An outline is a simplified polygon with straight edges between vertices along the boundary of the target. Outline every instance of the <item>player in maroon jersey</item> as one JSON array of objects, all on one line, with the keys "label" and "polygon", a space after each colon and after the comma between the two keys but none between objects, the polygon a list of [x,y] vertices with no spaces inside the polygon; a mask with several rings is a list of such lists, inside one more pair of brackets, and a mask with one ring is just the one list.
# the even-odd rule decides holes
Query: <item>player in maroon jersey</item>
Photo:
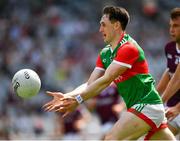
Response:
[{"label": "player in maroon jersey", "polygon": [[62,114],[57,114],[56,117],[56,123],[55,127],[56,138],[59,137],[59,139],[64,140],[83,140],[84,138],[84,134],[82,132],[84,128],[87,124],[90,118],[89,112],[83,109],[86,107],[81,107],[71,113],[66,118],[62,118]]},{"label": "player in maroon jersey", "polygon": [[113,105],[114,106],[119,103],[119,97],[117,89],[115,85],[111,85],[101,92],[101,94],[96,97],[96,106],[95,106],[97,113],[99,116],[102,124],[104,124],[108,122],[110,122],[115,123],[119,118],[117,114],[113,109]]},{"label": "player in maroon jersey", "polygon": [[157,90],[162,94],[162,98],[169,108],[167,110],[166,115],[169,120],[169,121],[168,125],[171,131],[176,135],[180,132],[180,85],[180,8],[175,8],[171,11],[170,24],[170,29],[169,31],[173,41],[169,42],[165,47],[165,53],[167,60],[167,68],[163,74],[161,79],[158,85],[157,86]]},{"label": "player in maroon jersey", "polygon": [[100,121],[101,127],[101,138],[104,138],[104,136],[113,126],[115,122],[119,119],[120,113],[125,107],[125,106],[124,102],[120,102],[122,101],[120,97],[119,96],[118,92],[117,87],[113,82],[110,86],[105,89],[97,96],[91,100],[86,103],[89,108],[91,111],[94,110]]}]

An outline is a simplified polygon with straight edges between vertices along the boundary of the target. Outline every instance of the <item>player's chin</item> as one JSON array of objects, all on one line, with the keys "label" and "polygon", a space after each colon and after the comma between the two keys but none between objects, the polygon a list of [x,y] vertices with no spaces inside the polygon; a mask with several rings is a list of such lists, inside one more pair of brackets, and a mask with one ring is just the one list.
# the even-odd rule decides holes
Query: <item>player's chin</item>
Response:
[{"label": "player's chin", "polygon": [[103,36],[103,39],[106,44],[107,40],[106,36]]},{"label": "player's chin", "polygon": [[171,39],[174,41],[178,40],[177,39],[175,35],[171,35]]},{"label": "player's chin", "polygon": [[108,40],[104,38],[104,43],[109,44],[109,41]]}]

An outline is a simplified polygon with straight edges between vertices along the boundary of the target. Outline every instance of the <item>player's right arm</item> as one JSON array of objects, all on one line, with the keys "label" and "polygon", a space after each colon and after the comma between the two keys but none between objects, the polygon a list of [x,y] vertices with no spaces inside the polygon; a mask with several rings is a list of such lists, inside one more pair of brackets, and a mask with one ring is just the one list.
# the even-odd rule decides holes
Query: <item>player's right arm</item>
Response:
[{"label": "player's right arm", "polygon": [[162,95],[162,98],[164,102],[167,102],[180,88],[180,84],[179,86],[180,82],[180,78],[179,80],[180,76],[180,63],[179,63],[174,74],[173,75],[168,84]]},{"label": "player's right arm", "polygon": [[158,91],[161,96],[162,94],[165,90],[170,80],[170,75],[169,77],[168,69],[166,69],[163,74],[156,88],[157,88],[157,92]]}]

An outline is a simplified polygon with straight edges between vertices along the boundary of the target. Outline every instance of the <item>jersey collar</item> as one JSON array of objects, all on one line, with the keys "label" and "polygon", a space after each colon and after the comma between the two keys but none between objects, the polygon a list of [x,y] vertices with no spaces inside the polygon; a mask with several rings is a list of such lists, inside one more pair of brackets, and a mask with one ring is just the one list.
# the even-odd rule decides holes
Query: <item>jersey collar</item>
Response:
[{"label": "jersey collar", "polygon": [[113,58],[115,56],[118,49],[120,47],[128,41],[129,37],[129,35],[128,35],[123,32],[123,34],[121,36],[119,41],[117,45],[113,51]]},{"label": "jersey collar", "polygon": [[118,41],[117,45],[121,42],[125,34],[125,32],[122,32],[122,33],[119,40]]}]

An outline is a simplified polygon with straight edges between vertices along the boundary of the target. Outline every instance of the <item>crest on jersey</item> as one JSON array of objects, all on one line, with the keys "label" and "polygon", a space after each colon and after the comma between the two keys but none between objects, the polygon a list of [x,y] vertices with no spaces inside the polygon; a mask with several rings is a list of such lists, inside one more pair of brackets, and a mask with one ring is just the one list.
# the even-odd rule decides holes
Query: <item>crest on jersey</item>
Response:
[{"label": "crest on jersey", "polygon": [[101,60],[104,62],[102,63],[106,63],[106,59]]}]

